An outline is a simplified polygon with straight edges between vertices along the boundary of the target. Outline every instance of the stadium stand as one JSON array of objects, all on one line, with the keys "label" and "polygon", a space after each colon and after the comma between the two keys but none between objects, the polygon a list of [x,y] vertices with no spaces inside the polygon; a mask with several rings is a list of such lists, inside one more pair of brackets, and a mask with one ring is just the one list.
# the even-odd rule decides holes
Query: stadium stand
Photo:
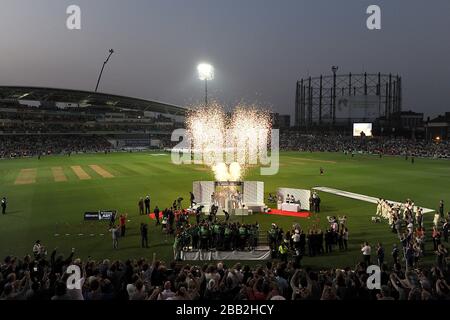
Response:
[{"label": "stadium stand", "polygon": [[308,135],[297,132],[289,131],[291,132],[283,132],[280,136],[280,145],[281,149],[285,150],[309,152],[361,152],[373,154],[422,157],[437,158],[450,158],[450,141],[434,141],[416,140],[401,138],[379,137],[354,137],[342,136],[338,134],[334,135],[317,134],[313,135]]},{"label": "stadium stand", "polygon": [[[64,89],[17,87],[0,87],[0,158],[31,156],[76,152],[98,152],[128,149],[169,148],[176,144],[169,139],[174,129],[183,127],[185,109],[162,103],[113,95]],[[440,141],[411,140],[392,137],[351,137],[343,136],[338,133],[306,135],[296,131],[289,130],[281,132],[280,145],[282,150],[334,152],[361,152],[374,154],[397,155],[417,157],[450,158],[450,143],[444,140]]]},{"label": "stadium stand", "polygon": [[30,135],[0,136],[0,158],[9,158],[26,157],[42,155],[67,154],[82,152],[104,152],[112,148],[111,144],[104,138],[99,136],[65,135],[58,136]]},{"label": "stadium stand", "polygon": [[[128,149],[162,149],[171,145],[170,136],[174,129],[182,127],[185,109],[162,103],[113,95],[80,91],[59,89],[19,87],[0,87],[0,158],[35,156],[53,154],[87,152],[101,152]],[[26,96],[26,101],[22,100]]]}]

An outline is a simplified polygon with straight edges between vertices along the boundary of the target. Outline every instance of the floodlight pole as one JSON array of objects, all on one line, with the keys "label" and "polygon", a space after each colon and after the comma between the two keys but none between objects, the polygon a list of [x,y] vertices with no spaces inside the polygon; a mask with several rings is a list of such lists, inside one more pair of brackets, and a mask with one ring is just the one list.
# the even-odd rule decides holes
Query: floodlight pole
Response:
[{"label": "floodlight pole", "polygon": [[111,56],[114,52],[113,48],[112,50],[111,48],[109,51],[109,54],[107,58],[103,63],[103,65],[100,72],[97,82],[95,90],[96,93],[98,89],[98,88],[102,75],[104,69],[106,64],[107,64]]},{"label": "floodlight pole", "polygon": [[335,125],[336,117],[336,73],[338,69],[338,66],[332,66],[333,78],[333,90],[332,101],[333,99],[332,106],[332,122],[333,126]]}]

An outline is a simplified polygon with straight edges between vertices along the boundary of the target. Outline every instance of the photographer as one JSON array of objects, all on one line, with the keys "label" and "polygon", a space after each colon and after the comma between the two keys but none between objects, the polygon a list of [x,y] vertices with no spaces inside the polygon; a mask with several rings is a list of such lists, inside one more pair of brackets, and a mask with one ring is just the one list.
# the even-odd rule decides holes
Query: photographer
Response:
[{"label": "photographer", "polygon": [[197,203],[195,201],[195,197],[193,193],[192,192],[188,192],[190,193],[190,207],[193,208]]},{"label": "photographer", "polygon": [[155,208],[153,212],[155,216],[156,224],[157,226],[160,225],[160,210],[158,206],[155,206]]}]

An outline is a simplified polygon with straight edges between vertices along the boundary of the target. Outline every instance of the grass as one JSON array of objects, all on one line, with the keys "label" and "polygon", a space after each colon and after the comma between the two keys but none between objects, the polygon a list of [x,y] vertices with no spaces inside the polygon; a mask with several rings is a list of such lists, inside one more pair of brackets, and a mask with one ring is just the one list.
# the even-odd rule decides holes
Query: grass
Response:
[{"label": "grass", "polygon": [[[170,206],[173,200],[180,195],[188,199],[188,193],[192,188],[192,180],[213,180],[212,174],[208,171],[193,165],[176,166],[170,162],[170,155],[154,156],[150,153],[119,153],[115,154],[97,154],[49,157],[0,161],[0,196],[8,196],[8,214],[0,217],[0,256],[29,254],[35,240],[40,239],[49,250],[55,247],[63,254],[68,254],[73,246],[77,249],[77,256],[83,257],[120,259],[146,257],[150,259],[155,251],[158,258],[170,262],[172,254],[172,238],[163,235],[147,216],[139,216],[137,204],[139,198],[148,194],[152,197],[152,207],[157,204],[161,207]],[[450,161],[417,159],[414,165],[400,157],[382,157],[363,155],[350,156],[338,153],[309,153],[283,152],[280,157],[280,172],[274,176],[260,176],[258,168],[250,169],[245,179],[264,181],[266,195],[279,187],[310,188],[316,186],[326,186],[353,192],[400,201],[411,198],[420,206],[436,209],[440,199],[450,202]],[[324,256],[304,259],[304,264],[315,267],[337,267],[352,266],[360,261],[360,244],[366,240],[372,243],[383,242],[388,253],[398,240],[385,223],[375,225],[369,220],[376,210],[375,205],[359,201],[322,193],[322,211],[319,216],[308,219],[299,219],[288,217],[277,217],[260,214],[244,218],[248,222],[258,221],[265,231],[274,220],[286,230],[296,221],[306,229],[319,217],[321,227],[326,228],[326,215],[348,215],[350,236],[350,251],[346,253],[337,252]],[[115,209],[129,214],[127,237],[120,239],[119,250],[112,250],[110,236],[105,222],[83,222],[83,213],[101,209]],[[14,185],[21,169],[37,168],[36,184]],[[144,221],[150,223],[149,236],[150,249],[140,249],[139,224]],[[61,166],[67,178],[67,182],[54,182],[51,168]],[[79,180],[70,167],[78,164],[91,176],[90,180]],[[103,178],[88,166],[93,164],[99,165],[116,177],[108,179]],[[431,263],[435,259],[430,251],[423,263]],[[430,214],[426,218],[426,227],[431,225],[432,218]],[[319,176],[319,167],[325,168],[325,176]]]}]

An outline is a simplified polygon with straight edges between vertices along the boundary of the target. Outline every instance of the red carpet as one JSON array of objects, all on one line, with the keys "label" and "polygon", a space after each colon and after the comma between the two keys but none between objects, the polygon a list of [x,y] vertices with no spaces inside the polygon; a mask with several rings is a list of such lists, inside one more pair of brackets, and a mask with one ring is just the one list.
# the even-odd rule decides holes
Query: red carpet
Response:
[{"label": "red carpet", "polygon": [[[271,212],[268,212],[267,214],[284,216],[288,216],[302,218],[309,218],[311,215],[311,213],[307,211],[295,212],[286,211],[275,209],[271,209]],[[149,214],[149,217],[154,220],[156,218],[155,217],[154,213],[150,213],[152,214]],[[160,212],[159,216],[161,220],[163,216],[163,212]],[[180,214],[178,213],[176,213],[176,216]]]},{"label": "red carpet", "polygon": [[[150,218],[154,220],[155,219],[155,215],[156,214],[152,213],[148,215]],[[175,218],[177,218],[181,213],[182,212],[176,211],[175,214]],[[163,217],[163,213],[162,210],[159,214],[160,219],[164,218]],[[192,215],[192,214],[193,213],[189,214]]]},{"label": "red carpet", "polygon": [[[150,216],[149,217],[154,220],[155,219],[155,215],[156,214],[152,213],[148,215]],[[160,212],[159,216],[160,218],[161,220],[163,216],[163,212]]]},{"label": "red carpet", "polygon": [[286,211],[275,209],[271,209],[271,211],[266,214],[269,214],[274,215],[289,216],[293,217],[306,218],[310,217],[311,213],[307,211],[295,212]]}]

